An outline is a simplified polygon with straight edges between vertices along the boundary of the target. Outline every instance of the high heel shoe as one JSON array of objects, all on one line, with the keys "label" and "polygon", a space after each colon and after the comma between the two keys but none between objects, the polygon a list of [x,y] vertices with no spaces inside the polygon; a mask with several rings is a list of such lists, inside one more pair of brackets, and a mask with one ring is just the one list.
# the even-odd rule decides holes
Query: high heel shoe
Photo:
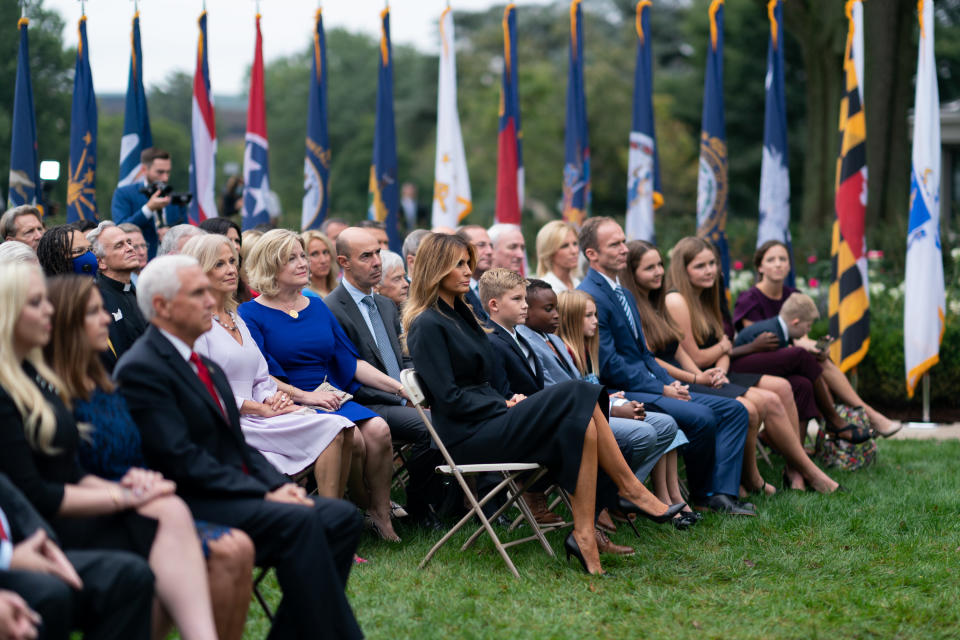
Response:
[{"label": "high heel shoe", "polygon": [[401,542],[401,538],[395,533],[391,536],[384,531],[381,527],[380,524],[369,515],[368,514],[365,518],[366,525],[374,531],[381,540],[388,542],[397,543]]},{"label": "high heel shoe", "polygon": [[619,497],[618,501],[620,510],[624,513],[633,513],[641,515],[656,523],[665,523],[671,521],[673,517],[683,509],[685,503],[677,503],[669,506],[666,512],[661,515],[654,515],[649,513],[625,498]]},{"label": "high heel shoe", "polygon": [[584,572],[590,575],[608,576],[612,575],[602,571],[597,574],[591,574],[587,566],[587,564],[576,540],[571,532],[564,541],[564,546],[566,554],[566,559],[568,562],[571,555],[572,555],[578,559]]}]

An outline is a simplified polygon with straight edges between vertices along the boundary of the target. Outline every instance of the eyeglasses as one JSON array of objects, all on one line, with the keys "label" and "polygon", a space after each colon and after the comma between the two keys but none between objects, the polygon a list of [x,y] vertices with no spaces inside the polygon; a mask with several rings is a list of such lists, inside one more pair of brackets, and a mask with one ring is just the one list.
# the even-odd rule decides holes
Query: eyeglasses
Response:
[{"label": "eyeglasses", "polygon": [[70,252],[70,256],[74,258],[81,256],[89,252],[92,252],[92,247],[86,247],[71,248]]}]

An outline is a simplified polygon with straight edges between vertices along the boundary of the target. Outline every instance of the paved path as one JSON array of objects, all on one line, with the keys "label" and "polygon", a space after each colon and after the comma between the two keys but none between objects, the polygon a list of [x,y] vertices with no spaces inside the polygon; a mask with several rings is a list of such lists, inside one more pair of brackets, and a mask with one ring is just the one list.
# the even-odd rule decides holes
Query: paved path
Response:
[{"label": "paved path", "polygon": [[946,424],[941,424],[934,428],[911,428],[908,423],[903,429],[891,438],[896,440],[909,439],[936,439],[940,440],[953,439],[960,439],[960,423]]}]

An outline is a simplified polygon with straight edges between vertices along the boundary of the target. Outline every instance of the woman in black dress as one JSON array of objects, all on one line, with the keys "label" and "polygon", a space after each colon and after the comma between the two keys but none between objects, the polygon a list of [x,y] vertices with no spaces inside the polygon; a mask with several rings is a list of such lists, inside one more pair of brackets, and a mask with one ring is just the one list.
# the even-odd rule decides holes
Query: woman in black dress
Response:
[{"label": "woman in black dress", "polygon": [[[570,493],[575,529],[565,541],[566,553],[578,556],[585,571],[593,574],[602,573],[594,531],[599,470],[603,470],[619,491],[618,507],[623,511],[639,513],[659,522],[667,522],[684,507],[682,503],[666,507],[639,482],[622,456],[600,404],[608,402],[601,386],[575,380],[554,385],[528,398],[517,396],[508,399],[490,383],[498,384],[492,349],[485,333],[464,300],[477,259],[471,244],[454,235],[432,234],[421,243],[413,270],[410,296],[403,318],[408,347],[425,389],[438,433],[455,458],[462,462],[536,462],[546,465],[557,482]],[[601,485],[601,499],[607,493]]]},{"label": "woman in black dress", "polygon": [[52,311],[42,271],[37,265],[21,264],[0,267],[0,471],[6,473],[44,518],[54,527],[65,549],[113,549],[131,551],[147,558],[156,578],[156,592],[160,604],[173,619],[184,638],[214,640],[216,636],[201,548],[188,508],[174,493],[175,485],[155,472],[139,468],[130,469],[119,482],[111,482],[84,472],[78,463],[77,452],[81,434],[66,402],[58,376],[44,363],[39,349],[50,340]]}]

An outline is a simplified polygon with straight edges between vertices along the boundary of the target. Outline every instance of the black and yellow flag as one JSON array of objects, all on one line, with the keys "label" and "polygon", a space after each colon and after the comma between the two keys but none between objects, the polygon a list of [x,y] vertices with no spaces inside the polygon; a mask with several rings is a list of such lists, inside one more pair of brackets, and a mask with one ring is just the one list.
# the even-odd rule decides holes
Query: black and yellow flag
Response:
[{"label": "black and yellow flag", "polygon": [[839,132],[840,148],[836,171],[835,200],[836,219],[833,226],[831,249],[832,272],[833,276],[829,291],[829,334],[839,339],[831,347],[830,356],[842,371],[846,372],[861,361],[869,348],[869,304],[867,284],[866,247],[864,232],[867,194],[866,139],[865,119],[858,69],[863,69],[862,0],[847,0],[846,11],[849,23],[844,60],[845,87],[840,106]]}]

